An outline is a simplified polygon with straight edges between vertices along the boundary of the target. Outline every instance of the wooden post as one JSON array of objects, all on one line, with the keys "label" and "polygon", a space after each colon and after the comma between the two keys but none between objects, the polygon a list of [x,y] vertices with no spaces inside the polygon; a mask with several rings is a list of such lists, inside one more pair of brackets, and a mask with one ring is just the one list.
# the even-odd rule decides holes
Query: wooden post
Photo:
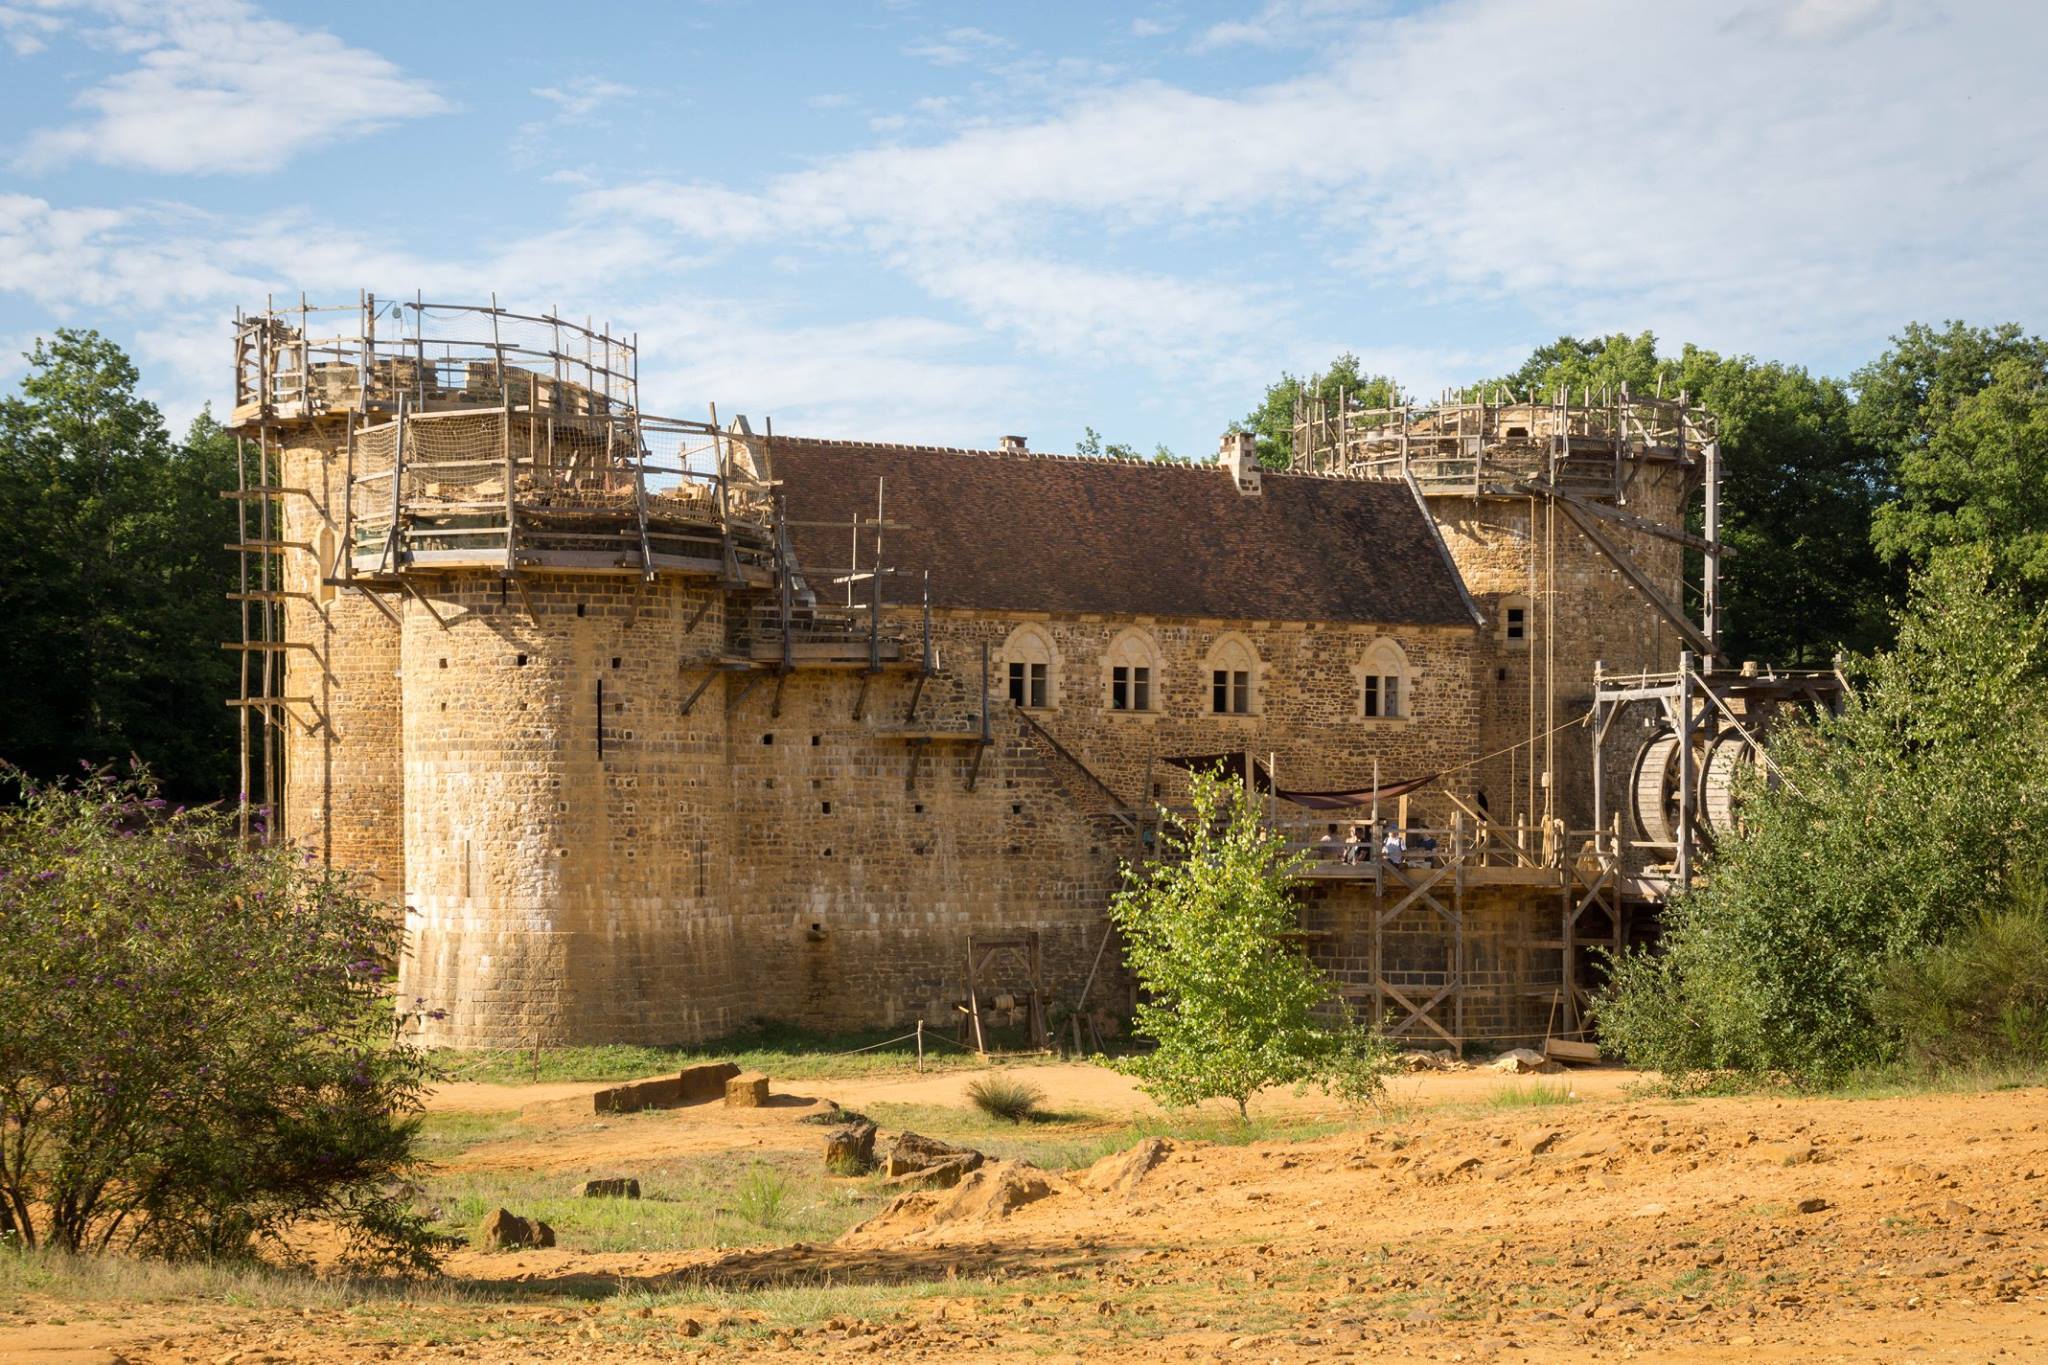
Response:
[{"label": "wooden post", "polygon": [[916,1022],[915,1032],[916,1042],[916,1066],[921,1069],[924,1059],[924,1021],[921,1016]]},{"label": "wooden post", "polygon": [[[1717,439],[1706,442],[1704,450],[1705,484],[1704,536],[1711,546],[1703,555],[1703,610],[1702,631],[1717,654],[1719,647],[1720,602],[1720,450]],[[1683,443],[1683,403],[1680,409],[1680,439]],[[1711,670],[1716,662],[1711,654],[1706,660],[1706,667]]]},{"label": "wooden post", "polygon": [[969,1009],[977,1054],[986,1060],[986,1049],[978,1000],[977,966],[975,956],[973,936],[969,935],[967,939],[967,951],[969,998]]},{"label": "wooden post", "polygon": [[1679,816],[1676,834],[1676,879],[1680,892],[1690,889],[1693,824],[1693,794],[1694,768],[1692,752],[1693,705],[1693,653],[1684,649],[1679,657],[1678,699],[1677,716],[1679,785]]}]

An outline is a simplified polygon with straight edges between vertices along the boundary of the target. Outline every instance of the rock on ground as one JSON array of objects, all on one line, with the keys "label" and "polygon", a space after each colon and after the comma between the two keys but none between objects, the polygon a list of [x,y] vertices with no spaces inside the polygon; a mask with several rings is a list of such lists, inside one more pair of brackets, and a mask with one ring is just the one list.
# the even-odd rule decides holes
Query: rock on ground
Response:
[{"label": "rock on ground", "polygon": [[536,1248],[554,1247],[556,1240],[552,1226],[540,1220],[523,1218],[500,1207],[484,1220],[481,1231],[482,1242],[493,1249]]}]

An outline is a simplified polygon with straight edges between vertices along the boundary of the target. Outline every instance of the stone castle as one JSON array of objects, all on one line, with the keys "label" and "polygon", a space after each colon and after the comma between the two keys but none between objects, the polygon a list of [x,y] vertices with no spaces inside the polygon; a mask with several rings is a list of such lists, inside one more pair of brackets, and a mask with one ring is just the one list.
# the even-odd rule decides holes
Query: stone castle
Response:
[{"label": "stone castle", "polygon": [[[1318,855],[1301,882],[1304,942],[1353,1002],[1403,1033],[1450,1039],[1535,1037],[1575,1019],[1588,942],[1621,942],[1627,916],[1584,713],[1600,676],[1649,674],[1710,639],[1683,616],[1685,515],[1711,453],[1683,403],[1587,394],[1302,414],[1289,469],[1261,469],[1244,434],[1205,464],[1048,456],[1009,436],[989,451],[794,437],[738,419],[683,420],[640,411],[632,342],[561,319],[365,298],[345,309],[277,308],[239,322],[236,426],[243,438],[245,779],[251,806],[276,808],[279,832],[403,908],[410,934],[400,988],[444,1012],[426,1038],[459,1046],[699,1040],[764,1018],[823,1028],[957,1021],[962,1002],[1036,991],[1040,1008],[1117,1011],[1129,1003],[1104,913],[1124,860],[1143,854],[1196,763],[1222,761],[1259,790],[1275,823]],[[1398,867],[1329,858],[1331,835],[1376,819],[1435,837],[1439,852]],[[970,940],[1022,951],[971,965]]]}]

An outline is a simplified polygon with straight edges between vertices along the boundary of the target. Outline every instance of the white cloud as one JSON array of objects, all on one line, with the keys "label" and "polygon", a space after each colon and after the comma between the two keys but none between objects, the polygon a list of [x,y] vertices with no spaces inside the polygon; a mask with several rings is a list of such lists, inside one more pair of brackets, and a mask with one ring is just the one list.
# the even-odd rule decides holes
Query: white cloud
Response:
[{"label": "white cloud", "polygon": [[993,52],[1004,50],[1013,46],[1008,39],[980,28],[970,26],[947,29],[941,36],[922,40],[905,48],[905,55],[918,57],[940,66],[962,65]]},{"label": "white cloud", "polygon": [[1275,47],[1309,41],[1354,26],[1361,15],[1385,8],[1384,0],[1268,0],[1256,15],[1248,19],[1221,21],[1204,30],[1192,46],[1196,52],[1243,46]]},{"label": "white cloud", "polygon": [[[1146,81],[1099,91],[1032,120],[971,128],[927,145],[869,147],[751,187],[690,187],[668,225],[711,235],[864,240],[893,260],[1032,259],[1050,235],[1157,232],[1235,242],[1240,228],[1303,244],[1291,286],[1432,292],[1447,309],[1478,299],[1519,307],[1554,327],[1647,326],[1737,348],[1825,345],[1882,334],[1910,316],[2005,315],[2048,294],[2048,162],[2036,135],[2048,122],[2048,88],[2032,72],[2032,54],[2048,48],[2048,8],[1982,6],[1898,13],[1876,0],[1804,0],[1762,29],[1706,4],[1655,6],[1596,0],[1561,9],[1472,0],[1376,23],[1328,64],[1274,84],[1212,94]],[[678,194],[658,183],[595,192],[584,208],[654,209]],[[994,269],[983,297],[949,267],[926,277],[975,310],[1012,297]],[[1288,13],[1321,22],[1337,7],[1307,4]],[[1617,78],[1621,71],[1683,73],[1683,79]]]},{"label": "white cloud", "polygon": [[556,86],[535,88],[531,93],[556,106],[563,118],[570,120],[584,120],[605,105],[635,95],[639,92],[632,86],[599,77],[581,76]]},{"label": "white cloud", "polygon": [[1160,37],[1172,33],[1178,25],[1175,21],[1152,19],[1142,17],[1132,20],[1129,30],[1132,36],[1142,38]]},{"label": "white cloud", "polygon": [[64,20],[43,10],[0,4],[0,36],[18,56],[30,56],[45,50],[50,40],[64,29]]},{"label": "white cloud", "polygon": [[87,116],[77,123],[35,131],[26,138],[16,165],[35,170],[77,160],[170,174],[256,173],[274,170],[310,148],[373,133],[404,120],[443,112],[450,106],[435,90],[376,53],[350,46],[327,32],[264,17],[243,0],[184,0],[156,5],[139,0],[53,0],[57,6],[78,11],[94,26],[85,36],[136,57],[135,64],[90,86],[73,101]]}]

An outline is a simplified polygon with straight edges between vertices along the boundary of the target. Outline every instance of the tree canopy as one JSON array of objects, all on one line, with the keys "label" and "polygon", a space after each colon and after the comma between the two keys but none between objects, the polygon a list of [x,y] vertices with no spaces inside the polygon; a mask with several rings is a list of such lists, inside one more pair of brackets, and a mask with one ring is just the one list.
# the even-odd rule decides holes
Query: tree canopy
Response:
[{"label": "tree canopy", "polygon": [[1265,391],[1262,401],[1232,429],[1254,432],[1259,461],[1268,468],[1285,468],[1291,459],[1296,403],[1306,394],[1313,400],[1335,403],[1347,396],[1364,407],[1386,407],[1398,402],[1397,386],[1389,376],[1363,374],[1358,356],[1346,353],[1338,355],[1320,375],[1307,377],[1285,374]]},{"label": "tree canopy", "polygon": [[1298,937],[1297,907],[1288,889],[1303,857],[1285,852],[1285,838],[1262,825],[1259,805],[1238,782],[1200,771],[1192,776],[1186,818],[1163,828],[1161,858],[1125,871],[1125,887],[1111,900],[1110,917],[1124,940],[1126,962],[1148,997],[1136,1007],[1135,1032],[1158,1047],[1117,1064],[1162,1103],[1179,1106],[1219,1097],[1233,1100],[1242,1116],[1256,1091],[1273,1084],[1316,1084],[1359,1103],[1377,1098],[1389,1062],[1379,1037],[1348,1018],[1324,1019],[1335,998],[1331,981],[1308,960]]},{"label": "tree canopy", "polygon": [[118,346],[95,332],[63,330],[32,348],[18,394],[0,400],[0,655],[10,662],[11,704],[0,710],[0,757],[43,777],[136,754],[148,761],[175,796],[207,798],[233,794],[234,722],[224,702],[233,690],[233,663],[219,645],[236,631],[233,606],[227,602],[235,521],[232,506],[219,495],[235,483],[233,439],[207,414],[195,421],[183,442],[172,440],[156,407],[137,394],[137,369]]},{"label": "tree canopy", "polygon": [[1946,555],[1917,578],[1895,647],[1848,663],[1856,687],[1843,713],[1779,727],[1770,743],[1783,783],[1749,792],[1742,809],[1744,833],[1716,851],[1707,880],[1666,910],[1661,950],[1624,957],[1598,1016],[1603,1033],[1632,1060],[1678,1076],[1702,1070],[1775,1071],[1822,1081],[1883,1057],[1895,1042],[1875,1028],[1871,1000],[1889,964],[1941,940],[2048,858],[2048,616],[1995,582],[1988,550]]}]

